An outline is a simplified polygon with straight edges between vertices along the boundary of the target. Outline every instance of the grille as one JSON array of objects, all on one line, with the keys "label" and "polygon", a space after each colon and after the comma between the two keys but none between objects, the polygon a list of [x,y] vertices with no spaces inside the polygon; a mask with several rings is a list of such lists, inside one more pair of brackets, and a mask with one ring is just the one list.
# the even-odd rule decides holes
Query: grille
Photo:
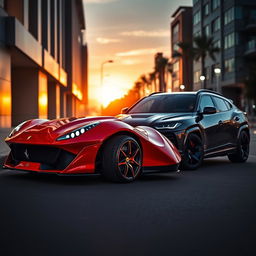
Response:
[{"label": "grille", "polygon": [[11,151],[11,155],[16,164],[20,162],[20,161],[35,162],[40,163],[40,169],[45,170],[62,170],[66,168],[72,161],[75,157],[75,155],[71,153],[61,149],[53,147],[47,146],[36,145],[16,144],[12,144],[10,145]]}]

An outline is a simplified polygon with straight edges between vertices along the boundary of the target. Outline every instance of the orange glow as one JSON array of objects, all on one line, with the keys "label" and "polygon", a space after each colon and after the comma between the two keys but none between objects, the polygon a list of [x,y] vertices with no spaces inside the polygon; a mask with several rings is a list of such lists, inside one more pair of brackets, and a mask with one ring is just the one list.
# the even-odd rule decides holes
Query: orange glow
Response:
[{"label": "orange glow", "polygon": [[47,76],[41,72],[39,72],[39,97],[38,101],[39,107],[39,118],[46,119],[48,115],[48,108],[47,110],[48,105],[47,88]]},{"label": "orange glow", "polygon": [[81,92],[76,83],[73,83],[72,86],[72,93],[80,100],[84,99],[83,98],[82,92]]},{"label": "orange glow", "polygon": [[60,118],[60,87],[58,84],[56,87],[56,118]]},{"label": "orange glow", "polygon": [[113,77],[106,77],[103,82],[103,87],[100,91],[99,95],[101,95],[101,98],[100,103],[105,107],[112,101],[116,99],[120,98],[126,94],[127,90],[128,87],[129,89],[129,83],[125,77],[120,76],[117,76]]},{"label": "orange glow", "polygon": [[11,125],[11,90],[10,83],[6,82],[7,81],[2,81],[2,83],[0,83],[0,127],[5,128],[10,127]]}]

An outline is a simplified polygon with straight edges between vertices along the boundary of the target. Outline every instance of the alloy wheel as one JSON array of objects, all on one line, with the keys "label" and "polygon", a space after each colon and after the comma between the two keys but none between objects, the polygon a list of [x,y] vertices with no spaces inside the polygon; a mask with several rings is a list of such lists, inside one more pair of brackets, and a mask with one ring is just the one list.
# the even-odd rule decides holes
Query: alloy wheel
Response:
[{"label": "alloy wheel", "polygon": [[129,179],[135,179],[138,174],[140,170],[142,161],[142,155],[140,146],[135,141],[129,140],[122,144],[118,151],[117,157],[118,159],[118,167],[121,174],[124,178]]}]

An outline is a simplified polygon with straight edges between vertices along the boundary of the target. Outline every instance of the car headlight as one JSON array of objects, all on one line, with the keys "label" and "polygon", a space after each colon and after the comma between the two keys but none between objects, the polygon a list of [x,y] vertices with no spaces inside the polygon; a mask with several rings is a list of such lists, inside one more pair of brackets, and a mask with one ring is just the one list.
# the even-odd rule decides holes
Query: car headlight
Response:
[{"label": "car headlight", "polygon": [[157,129],[175,129],[179,127],[180,125],[181,127],[181,123],[175,122],[177,123],[171,123],[159,124],[156,126],[154,127]]},{"label": "car headlight", "polygon": [[64,140],[71,139],[78,137],[86,132],[91,129],[98,125],[101,122],[93,122],[95,123],[91,123],[87,125],[81,127],[68,133],[57,138],[57,142],[58,141]]},{"label": "car headlight", "polygon": [[10,138],[11,137],[18,132],[21,128],[26,122],[25,120],[24,122],[23,122],[14,128],[8,136]]}]

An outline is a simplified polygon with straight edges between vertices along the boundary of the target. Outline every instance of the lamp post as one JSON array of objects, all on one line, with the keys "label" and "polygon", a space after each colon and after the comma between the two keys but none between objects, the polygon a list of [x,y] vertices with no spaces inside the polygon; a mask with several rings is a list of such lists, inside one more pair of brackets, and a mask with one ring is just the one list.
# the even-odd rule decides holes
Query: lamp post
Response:
[{"label": "lamp post", "polygon": [[201,75],[200,78],[201,84],[201,88],[205,89],[204,88],[204,82],[206,78],[204,75]]},{"label": "lamp post", "polygon": [[185,87],[185,85],[183,84],[180,85],[180,90],[183,91],[184,91]]},{"label": "lamp post", "polygon": [[[107,60],[101,63],[100,79],[102,80],[100,82],[101,90],[103,90],[103,85],[104,69],[104,65],[108,63],[112,63],[115,61],[111,60]],[[101,102],[101,114],[103,111],[103,94],[101,94],[102,101]]]},{"label": "lamp post", "polygon": [[107,61],[102,62],[101,67],[101,90],[103,86],[103,76],[104,72],[103,74],[104,69],[104,65],[108,63],[112,63],[115,61],[111,60],[107,60]]},{"label": "lamp post", "polygon": [[219,68],[214,68],[214,72],[216,76],[216,91],[219,93],[221,93],[220,79],[221,73],[221,69]]}]

